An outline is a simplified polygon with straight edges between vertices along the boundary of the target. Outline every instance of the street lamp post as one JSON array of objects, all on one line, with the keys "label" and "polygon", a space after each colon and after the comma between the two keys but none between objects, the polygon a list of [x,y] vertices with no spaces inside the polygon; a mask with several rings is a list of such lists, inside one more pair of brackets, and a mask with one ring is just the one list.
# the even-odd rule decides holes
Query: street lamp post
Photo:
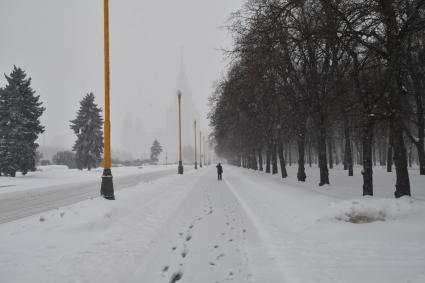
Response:
[{"label": "street lamp post", "polygon": [[183,174],[183,170],[182,155],[182,137],[181,112],[181,97],[182,95],[179,89],[177,96],[178,98],[178,107],[179,125],[179,159],[178,170],[178,174]]},{"label": "street lamp post", "polygon": [[104,52],[105,84],[105,109],[104,132],[104,170],[102,176],[101,190],[101,194],[105,199],[114,200],[113,175],[112,177],[111,167],[110,144],[110,70],[109,61],[110,63],[109,54],[109,4],[108,0],[104,0]]},{"label": "street lamp post", "polygon": [[195,147],[194,153],[195,155],[195,171],[197,168],[197,147],[196,132],[196,120],[194,120],[194,131]]},{"label": "street lamp post", "polygon": [[202,133],[200,130],[200,139],[199,137],[200,143],[200,163],[199,161],[200,165],[200,168],[202,168]]}]

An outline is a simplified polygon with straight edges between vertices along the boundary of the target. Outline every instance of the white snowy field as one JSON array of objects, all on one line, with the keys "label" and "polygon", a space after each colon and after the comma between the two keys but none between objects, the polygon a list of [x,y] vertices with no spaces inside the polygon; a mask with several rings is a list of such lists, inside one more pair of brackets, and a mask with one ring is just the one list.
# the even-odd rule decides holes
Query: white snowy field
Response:
[{"label": "white snowy field", "polygon": [[286,180],[263,173],[229,166],[224,166],[224,182],[216,181],[215,168],[211,166],[197,171],[193,170],[182,176],[176,175],[165,177],[116,192],[116,202],[97,198],[0,225],[0,282],[195,282],[199,283],[230,282],[252,283],[295,282],[410,282],[425,282],[425,207],[424,178],[413,171],[411,176],[413,197],[393,198],[392,175],[375,167],[375,197],[361,197],[361,177],[356,169],[356,177],[347,177],[342,169],[331,170],[331,186],[317,188],[316,169],[307,168],[309,177],[304,185],[295,181],[295,167],[289,167],[290,177]]},{"label": "white snowy field", "polygon": [[[51,186],[84,182],[98,180],[100,179],[104,168],[95,168],[90,171],[86,170],[70,169],[62,165],[50,165],[48,166],[38,166],[37,171],[33,172],[29,172],[24,177],[19,171],[16,177],[8,177],[0,176],[0,194],[27,190],[44,188]],[[157,165],[147,165],[140,168],[136,167],[113,167],[112,172],[115,177],[125,176],[143,173],[169,169],[169,166]]]}]

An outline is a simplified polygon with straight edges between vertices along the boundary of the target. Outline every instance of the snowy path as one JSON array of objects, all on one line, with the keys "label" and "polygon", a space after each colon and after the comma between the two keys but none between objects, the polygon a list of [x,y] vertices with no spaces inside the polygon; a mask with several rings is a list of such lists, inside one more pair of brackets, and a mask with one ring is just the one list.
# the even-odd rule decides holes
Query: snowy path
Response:
[{"label": "snowy path", "polygon": [[[319,188],[308,183],[300,185],[291,184],[291,180],[282,181],[278,176],[228,166],[224,168],[224,182],[216,181],[215,167],[211,166],[197,171],[192,170],[182,175],[174,174],[116,192],[117,200],[112,201],[96,198],[0,225],[0,282],[28,282],[113,283],[118,282],[177,283],[267,283],[356,283],[360,282],[413,283],[425,282],[425,203],[422,199],[404,198],[399,199],[348,197],[343,198],[340,187]],[[357,224],[346,222],[346,218],[356,213],[370,217],[375,215],[384,218],[371,223]]]},{"label": "snowy path", "polygon": [[[100,186],[101,181],[99,179],[95,181],[57,185],[44,188],[40,188],[36,190],[27,190],[0,194],[0,224],[36,214],[42,212],[68,205],[87,199],[99,196]],[[136,175],[123,176],[114,178],[114,189],[118,190],[135,185],[141,182],[147,183],[167,175],[171,175],[175,173],[175,168],[158,172],[140,173]]]},{"label": "snowy path", "polygon": [[[259,228],[257,223],[253,223],[233,193],[227,181],[221,182],[217,181],[214,168],[208,170],[206,174],[195,183],[190,193],[182,203],[179,211],[164,227],[157,240],[157,245],[148,256],[151,260],[133,276],[132,282],[221,282],[247,283],[252,282],[285,282],[273,260],[271,253],[262,241],[262,233],[258,234]],[[254,270],[251,264],[253,260],[257,263]]]}]

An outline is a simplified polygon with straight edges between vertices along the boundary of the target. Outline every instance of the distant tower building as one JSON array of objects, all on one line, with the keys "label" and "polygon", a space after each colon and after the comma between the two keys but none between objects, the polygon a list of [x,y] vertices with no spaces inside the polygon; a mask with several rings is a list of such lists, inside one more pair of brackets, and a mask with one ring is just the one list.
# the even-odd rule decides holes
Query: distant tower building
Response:
[{"label": "distant tower building", "polygon": [[[171,96],[170,103],[171,104],[167,112],[166,123],[166,131],[167,139],[165,147],[168,149],[168,162],[176,162],[178,159],[178,124],[177,101],[177,91],[180,90],[182,94],[182,103],[181,107],[182,113],[182,140],[183,148],[191,147],[194,148],[193,126],[193,122],[195,119],[199,121],[200,112],[196,109],[190,89],[184,67],[183,56],[181,57],[180,69],[178,77],[177,87]],[[183,151],[183,161],[190,162],[194,162],[192,155],[193,155],[193,148],[191,152]]]}]

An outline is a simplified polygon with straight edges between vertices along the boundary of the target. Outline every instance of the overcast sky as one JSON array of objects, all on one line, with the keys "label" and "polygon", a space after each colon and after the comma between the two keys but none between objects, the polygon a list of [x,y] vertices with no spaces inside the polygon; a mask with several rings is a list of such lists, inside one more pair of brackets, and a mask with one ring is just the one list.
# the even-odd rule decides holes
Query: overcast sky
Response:
[{"label": "overcast sky", "polygon": [[[152,131],[165,127],[165,112],[172,102],[177,83],[181,50],[183,49],[186,72],[195,103],[200,110],[201,115],[204,119],[207,113],[207,98],[211,95],[213,83],[219,78],[225,67],[222,52],[216,49],[231,47],[231,38],[226,29],[220,27],[226,25],[231,13],[239,9],[243,0],[110,0],[111,74],[111,102],[112,146],[119,144],[119,130],[126,112],[141,120],[145,130]],[[70,147],[75,139],[69,127],[69,121],[75,117],[81,99],[87,92],[95,92],[99,106],[103,106],[103,0],[0,0],[0,72],[9,74],[14,64],[24,69],[33,80],[33,85],[47,109],[42,119],[47,131],[40,143],[50,145],[56,143]],[[3,75],[0,79],[1,87],[6,83]],[[202,124],[207,124],[206,118]]]}]

